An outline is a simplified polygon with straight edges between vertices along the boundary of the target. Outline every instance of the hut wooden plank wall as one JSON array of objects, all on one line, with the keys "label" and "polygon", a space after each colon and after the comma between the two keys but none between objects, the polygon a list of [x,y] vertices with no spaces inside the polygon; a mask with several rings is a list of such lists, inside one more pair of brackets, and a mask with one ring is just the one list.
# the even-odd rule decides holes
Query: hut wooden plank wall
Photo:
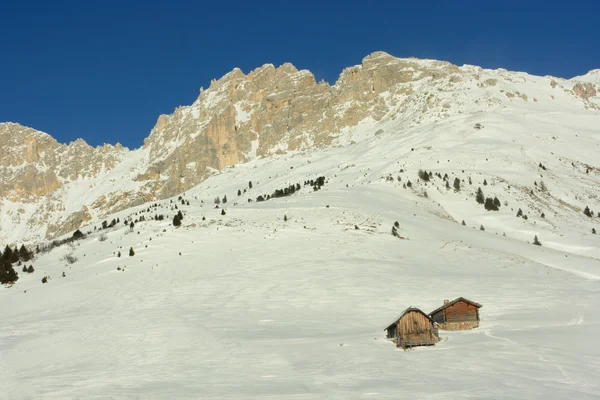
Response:
[{"label": "hut wooden plank wall", "polygon": [[386,329],[388,338],[392,338],[396,340],[396,346],[405,348],[417,346],[424,346],[435,345],[438,340],[437,333],[432,319],[420,309],[409,307],[392,323]]},{"label": "hut wooden plank wall", "polygon": [[437,323],[440,329],[445,330],[466,330],[476,328],[479,326],[479,309],[482,305],[461,297],[449,302],[445,300],[445,304],[441,307],[431,312],[430,315],[433,321]]}]

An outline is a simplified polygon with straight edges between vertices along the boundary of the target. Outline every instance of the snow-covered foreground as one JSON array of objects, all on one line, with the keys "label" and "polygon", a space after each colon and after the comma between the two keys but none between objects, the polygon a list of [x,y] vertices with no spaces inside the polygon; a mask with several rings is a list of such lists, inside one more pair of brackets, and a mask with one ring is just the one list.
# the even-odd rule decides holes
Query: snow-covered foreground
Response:
[{"label": "snow-covered foreground", "polygon": [[[516,209],[537,203],[521,195],[529,190],[508,189],[499,176],[530,184],[537,176],[537,162],[543,161],[552,172],[545,184],[567,202],[572,181],[559,174],[559,161],[517,151],[526,162],[491,146],[465,150],[455,142],[436,142],[434,146],[445,147],[445,154],[421,147],[419,132],[394,138],[383,135],[347,147],[271,158],[227,169],[184,195],[191,206],[180,206],[185,216],[182,227],[173,228],[169,200],[146,216],[165,213],[165,222],[139,222],[132,232],[120,223],[102,243],[97,232],[72,247],[64,246],[36,259],[34,274],[23,274],[15,286],[0,289],[0,370],[2,377],[1,398],[96,398],[311,399],[386,398],[443,399],[472,398],[505,399],[580,399],[600,397],[600,313],[600,269],[598,237],[589,234],[588,218],[545,198],[540,207],[556,207],[542,222],[532,210],[528,222],[515,217]],[[465,332],[442,332],[443,341],[434,347],[403,351],[384,338],[384,329],[404,308],[413,305],[427,312],[460,295],[482,304],[480,328]],[[246,200],[323,174],[329,182],[316,193],[308,186],[292,196],[257,203]],[[470,174],[474,185],[465,184],[459,193],[444,188],[444,182],[436,177],[427,187],[415,176],[419,167],[466,180]],[[474,201],[474,192],[485,176],[491,181],[484,191],[510,203],[497,212],[487,212]],[[213,197],[227,195],[226,216],[211,207]],[[533,173],[522,169],[512,177],[509,166],[516,162],[532,166]],[[399,221],[401,240],[390,235],[393,221]],[[80,260],[69,266],[61,257],[71,252]],[[236,195],[251,179],[255,185],[246,195]],[[529,244],[536,233],[544,246]],[[45,274],[52,277],[46,285],[40,281]],[[136,251],[132,258],[127,255],[130,246]],[[401,186],[411,179],[413,189]],[[130,210],[115,216],[125,219]],[[587,152],[598,145],[591,140]],[[383,179],[393,173],[394,182]]]}]

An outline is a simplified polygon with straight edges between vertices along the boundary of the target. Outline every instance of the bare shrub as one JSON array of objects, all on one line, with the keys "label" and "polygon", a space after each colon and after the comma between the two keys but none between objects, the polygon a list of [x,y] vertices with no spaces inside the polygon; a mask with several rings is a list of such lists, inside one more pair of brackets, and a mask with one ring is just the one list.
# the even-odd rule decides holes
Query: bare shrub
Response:
[{"label": "bare shrub", "polygon": [[78,261],[78,258],[71,253],[69,253],[63,257],[63,260],[70,264],[73,264]]},{"label": "bare shrub", "polygon": [[98,240],[101,242],[103,242],[107,240],[107,235],[106,233],[102,233],[99,237]]}]

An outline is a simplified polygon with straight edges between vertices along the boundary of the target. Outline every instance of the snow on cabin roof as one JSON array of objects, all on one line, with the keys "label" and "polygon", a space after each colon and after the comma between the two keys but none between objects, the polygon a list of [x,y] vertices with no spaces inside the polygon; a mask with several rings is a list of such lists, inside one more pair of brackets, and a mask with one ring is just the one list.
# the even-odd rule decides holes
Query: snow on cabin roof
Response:
[{"label": "snow on cabin roof", "polygon": [[392,323],[387,326],[384,330],[386,330],[397,323],[403,316],[410,312],[414,311],[418,312],[422,314],[429,320],[433,323],[433,321],[429,315],[428,315],[418,308],[410,306],[401,313]]},{"label": "snow on cabin roof", "polygon": [[482,306],[481,304],[477,303],[462,297],[460,297],[438,308],[431,312],[430,313],[429,315],[432,315],[456,303],[460,301],[464,301],[465,302],[473,305],[478,308],[481,308]]}]

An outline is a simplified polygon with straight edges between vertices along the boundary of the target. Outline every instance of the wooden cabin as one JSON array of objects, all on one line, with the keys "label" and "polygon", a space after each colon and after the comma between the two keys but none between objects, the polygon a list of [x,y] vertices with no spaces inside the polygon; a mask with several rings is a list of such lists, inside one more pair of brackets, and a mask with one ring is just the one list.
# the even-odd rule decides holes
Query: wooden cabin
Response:
[{"label": "wooden cabin", "polygon": [[409,307],[385,329],[387,333],[387,338],[394,339],[397,346],[404,348],[419,346],[431,346],[438,342],[437,330],[434,326],[434,321],[426,314],[418,308]]},{"label": "wooden cabin", "polygon": [[445,300],[443,306],[433,311],[429,315],[433,321],[437,323],[440,329],[445,330],[466,330],[476,328],[479,326],[480,317],[479,316],[479,309],[482,305],[461,297],[460,297],[452,301]]}]

